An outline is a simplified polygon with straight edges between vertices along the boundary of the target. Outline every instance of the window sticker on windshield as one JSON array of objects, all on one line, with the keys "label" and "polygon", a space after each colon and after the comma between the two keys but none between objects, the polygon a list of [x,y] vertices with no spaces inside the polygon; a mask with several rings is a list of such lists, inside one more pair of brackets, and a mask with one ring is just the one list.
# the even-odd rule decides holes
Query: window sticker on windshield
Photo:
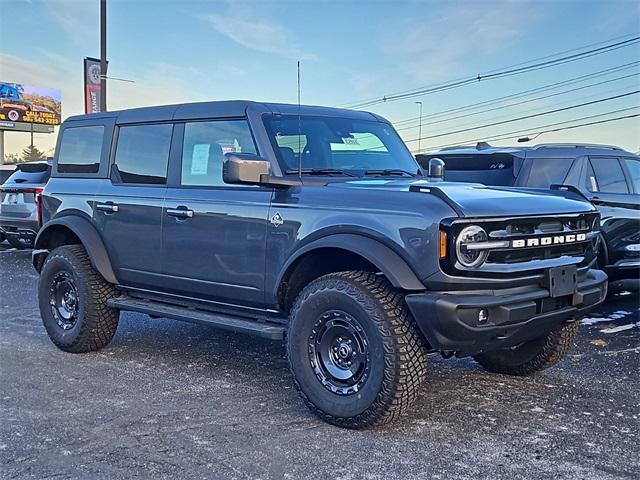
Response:
[{"label": "window sticker on windshield", "polygon": [[359,145],[359,143],[357,139],[353,137],[343,137],[342,140],[344,144],[349,145]]},{"label": "window sticker on windshield", "polygon": [[210,148],[210,144],[194,144],[191,165],[191,175],[206,175],[207,173],[209,157]]}]

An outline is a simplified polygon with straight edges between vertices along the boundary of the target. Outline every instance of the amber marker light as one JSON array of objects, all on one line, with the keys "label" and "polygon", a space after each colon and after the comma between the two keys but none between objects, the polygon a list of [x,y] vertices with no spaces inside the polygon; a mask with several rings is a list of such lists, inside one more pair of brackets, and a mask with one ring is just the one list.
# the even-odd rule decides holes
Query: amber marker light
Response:
[{"label": "amber marker light", "polygon": [[446,258],[447,254],[447,236],[446,232],[440,230],[439,235],[439,246],[440,258]]}]

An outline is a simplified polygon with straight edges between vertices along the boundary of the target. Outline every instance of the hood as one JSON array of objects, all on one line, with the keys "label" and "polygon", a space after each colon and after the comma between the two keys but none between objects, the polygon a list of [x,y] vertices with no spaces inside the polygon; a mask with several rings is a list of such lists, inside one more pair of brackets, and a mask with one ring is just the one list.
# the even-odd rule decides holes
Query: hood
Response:
[{"label": "hood", "polygon": [[594,207],[588,202],[573,193],[564,191],[544,191],[528,192],[522,189],[503,187],[490,187],[480,184],[475,184],[456,182],[437,182],[425,180],[407,179],[388,180],[384,179],[362,179],[328,184],[329,188],[368,189],[404,192],[411,195],[436,195],[451,206],[461,217],[496,217],[534,215],[547,215],[595,211]]}]

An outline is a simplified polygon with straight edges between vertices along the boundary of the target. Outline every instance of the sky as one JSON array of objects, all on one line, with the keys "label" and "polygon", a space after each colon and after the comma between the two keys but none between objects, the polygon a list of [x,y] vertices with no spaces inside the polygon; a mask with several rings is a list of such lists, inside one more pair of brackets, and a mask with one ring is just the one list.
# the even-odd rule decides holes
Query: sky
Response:
[{"label": "sky", "polygon": [[[286,1],[108,0],[108,44],[109,76],[135,81],[108,80],[108,108],[112,110],[140,106],[214,100],[239,99],[296,103],[296,62],[300,60],[302,103],[339,106],[479,74],[591,45],[594,49],[606,42],[622,41],[640,33],[640,2],[623,0],[593,1],[510,1],[506,0],[444,1]],[[451,114],[423,119],[421,150],[499,136],[516,131],[526,135],[537,133],[542,126],[640,106],[640,94],[485,128],[476,127],[640,90],[639,64],[574,86],[582,89],[540,100],[540,93],[510,101],[494,99],[640,60],[640,43],[608,53],[529,73],[480,82],[433,94],[375,105],[365,108],[392,120],[411,149],[418,150],[418,121],[398,123],[418,116],[421,101],[424,116],[484,101],[492,111],[471,115]],[[99,0],[0,0],[0,80],[61,89],[63,118],[83,113],[83,57],[99,56]],[[614,144],[635,152],[640,150],[640,117],[542,135],[533,143],[578,142]],[[18,153],[29,144],[29,134],[12,132],[5,135],[5,153]],[[42,150],[52,154],[56,135],[36,134],[34,144]],[[640,113],[638,108],[592,120]],[[496,145],[512,145],[516,139],[490,142]],[[450,131],[470,129],[451,136]]]}]

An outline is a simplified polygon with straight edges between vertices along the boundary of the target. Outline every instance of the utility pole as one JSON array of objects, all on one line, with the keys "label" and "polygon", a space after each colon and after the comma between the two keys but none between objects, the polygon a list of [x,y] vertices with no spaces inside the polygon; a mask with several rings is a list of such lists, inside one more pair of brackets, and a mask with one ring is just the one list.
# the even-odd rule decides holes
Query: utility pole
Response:
[{"label": "utility pole", "polygon": [[104,112],[107,111],[107,103],[106,99],[107,93],[106,81],[107,61],[107,35],[106,31],[107,19],[107,9],[106,0],[100,0],[100,69],[101,73],[100,80],[100,111]]},{"label": "utility pole", "polygon": [[418,144],[418,153],[420,153],[421,149],[421,136],[422,118],[422,114],[423,104],[421,101],[417,101],[416,104],[419,104],[419,123]]}]

